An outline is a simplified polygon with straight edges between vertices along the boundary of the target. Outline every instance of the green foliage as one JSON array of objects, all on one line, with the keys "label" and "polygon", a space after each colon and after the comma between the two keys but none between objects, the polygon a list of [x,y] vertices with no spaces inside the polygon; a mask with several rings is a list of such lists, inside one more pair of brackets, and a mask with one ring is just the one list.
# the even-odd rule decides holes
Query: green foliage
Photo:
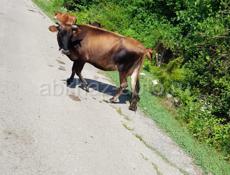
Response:
[{"label": "green foliage", "polygon": [[186,75],[186,71],[184,68],[180,68],[180,65],[182,61],[182,59],[183,58],[179,57],[170,62],[169,64],[165,65],[162,66],[164,67],[157,67],[152,65],[147,62],[144,65],[144,69],[150,72],[156,76],[159,80],[163,86],[164,90],[163,94],[160,95],[162,95],[166,93],[166,92],[170,92],[172,93],[175,88],[179,86],[180,86],[181,82],[184,81]]},{"label": "green foliage", "polygon": [[[185,121],[188,128],[193,134],[193,136],[197,138],[198,140],[206,143],[213,146],[218,150],[224,150],[225,153],[229,152],[230,147],[228,146],[230,141],[230,124],[223,124],[224,120],[222,119],[217,118],[211,114],[211,110],[212,106],[209,105],[211,104],[207,104],[204,102],[197,102],[196,99],[192,98],[188,91],[187,92],[185,91],[186,92],[182,96],[187,104],[187,105],[181,108],[180,111],[181,111],[180,120],[181,120]],[[226,153],[226,158],[230,158],[228,156]]]}]

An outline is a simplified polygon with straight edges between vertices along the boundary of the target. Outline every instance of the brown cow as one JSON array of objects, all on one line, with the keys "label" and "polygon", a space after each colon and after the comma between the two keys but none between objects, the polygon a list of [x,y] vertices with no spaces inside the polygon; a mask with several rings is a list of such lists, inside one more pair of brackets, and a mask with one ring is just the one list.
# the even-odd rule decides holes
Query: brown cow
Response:
[{"label": "brown cow", "polygon": [[53,32],[58,32],[58,42],[62,47],[62,52],[68,56],[73,62],[72,73],[70,77],[67,81],[67,84],[70,84],[73,80],[76,73],[87,91],[88,89],[88,85],[85,79],[82,77],[81,72],[85,63],[89,63],[100,69],[107,71],[113,71],[117,70],[119,72],[120,82],[120,86],[116,94],[109,100],[112,102],[116,102],[118,98],[121,94],[124,89],[128,87],[127,81],[127,77],[131,76],[132,95],[129,109],[135,111],[137,107],[137,103],[139,100],[139,73],[145,57],[146,55],[150,60],[152,56],[152,49],[147,49],[139,42],[131,38],[126,37],[112,32],[89,25],[66,25],[64,26],[60,25],[56,26],[54,25],[49,27],[49,30]]}]

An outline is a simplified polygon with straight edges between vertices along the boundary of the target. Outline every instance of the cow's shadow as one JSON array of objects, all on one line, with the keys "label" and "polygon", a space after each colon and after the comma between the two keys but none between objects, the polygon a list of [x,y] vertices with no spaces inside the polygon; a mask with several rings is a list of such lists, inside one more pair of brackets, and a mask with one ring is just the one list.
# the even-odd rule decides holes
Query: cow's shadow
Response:
[{"label": "cow's shadow", "polygon": [[[89,88],[101,93],[111,96],[111,97],[115,95],[116,92],[118,87],[117,87],[113,85],[102,82],[97,80],[89,79],[85,79],[89,85]],[[127,102],[129,100],[131,96],[131,92],[130,91],[126,89],[126,91],[125,89],[119,98],[119,101],[116,103],[120,103],[123,104]],[[78,86],[80,88],[82,88],[80,80],[78,78],[74,78],[74,81],[67,87],[72,88],[76,88]]]}]

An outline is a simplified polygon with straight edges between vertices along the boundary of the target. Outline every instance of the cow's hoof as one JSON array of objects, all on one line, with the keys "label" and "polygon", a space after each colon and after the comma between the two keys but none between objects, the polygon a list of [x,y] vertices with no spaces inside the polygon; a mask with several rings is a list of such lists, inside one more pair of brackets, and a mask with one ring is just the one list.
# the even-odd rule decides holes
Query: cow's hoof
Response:
[{"label": "cow's hoof", "polygon": [[67,86],[70,86],[74,79],[70,78],[69,78],[65,81],[67,82]]},{"label": "cow's hoof", "polygon": [[137,109],[137,106],[135,105],[130,105],[129,108],[129,110],[134,111],[138,110]]},{"label": "cow's hoof", "polygon": [[109,102],[112,103],[116,103],[118,101],[113,97],[109,99]]},{"label": "cow's hoof", "polygon": [[83,84],[82,83],[79,87],[87,92],[89,92],[89,87]]},{"label": "cow's hoof", "polygon": [[89,87],[87,85],[85,88],[86,93],[87,92],[89,92]]}]

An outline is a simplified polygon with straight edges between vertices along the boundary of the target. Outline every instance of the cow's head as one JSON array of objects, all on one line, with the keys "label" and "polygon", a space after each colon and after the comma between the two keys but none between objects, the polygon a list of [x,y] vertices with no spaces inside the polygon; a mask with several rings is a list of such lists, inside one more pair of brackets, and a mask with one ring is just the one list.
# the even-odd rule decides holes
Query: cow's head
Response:
[{"label": "cow's head", "polygon": [[61,49],[63,54],[69,55],[70,54],[70,50],[73,36],[79,31],[77,30],[79,30],[77,25],[64,25],[56,24],[58,25],[53,25],[49,27],[49,30],[52,32],[57,32],[57,39],[60,51]]}]

